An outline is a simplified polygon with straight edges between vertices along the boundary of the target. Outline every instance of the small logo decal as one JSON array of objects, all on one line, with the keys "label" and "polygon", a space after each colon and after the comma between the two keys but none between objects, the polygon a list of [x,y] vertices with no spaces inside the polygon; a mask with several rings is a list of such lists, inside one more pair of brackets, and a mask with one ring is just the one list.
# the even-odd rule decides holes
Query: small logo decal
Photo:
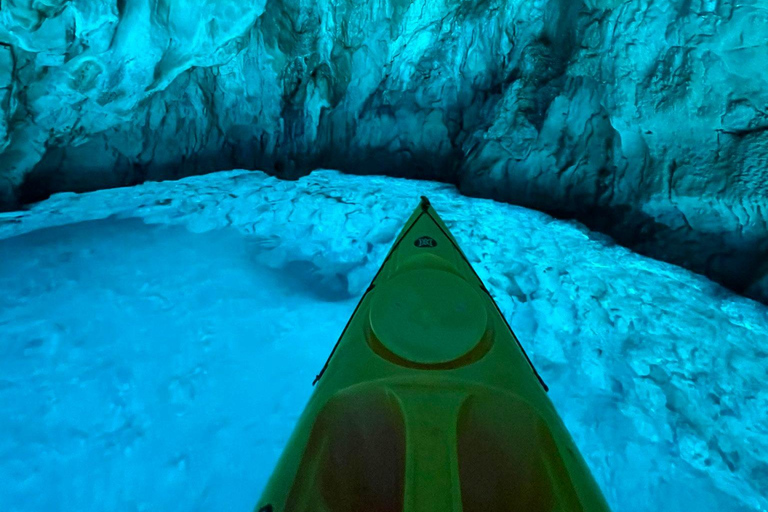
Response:
[{"label": "small logo decal", "polygon": [[419,248],[430,247],[436,247],[437,243],[434,239],[428,236],[423,236],[414,241],[414,245]]}]

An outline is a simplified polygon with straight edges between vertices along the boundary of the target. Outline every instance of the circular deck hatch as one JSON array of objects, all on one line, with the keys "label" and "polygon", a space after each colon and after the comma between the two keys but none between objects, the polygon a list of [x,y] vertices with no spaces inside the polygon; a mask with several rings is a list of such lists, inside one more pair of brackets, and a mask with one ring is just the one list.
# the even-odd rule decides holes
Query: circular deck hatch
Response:
[{"label": "circular deck hatch", "polygon": [[487,325],[487,312],[478,291],[463,279],[449,272],[431,269],[420,269],[406,272],[387,281],[376,287],[370,310],[370,324],[374,335],[383,346],[397,356],[413,363],[429,365],[443,364],[458,359],[467,354],[481,341]]}]

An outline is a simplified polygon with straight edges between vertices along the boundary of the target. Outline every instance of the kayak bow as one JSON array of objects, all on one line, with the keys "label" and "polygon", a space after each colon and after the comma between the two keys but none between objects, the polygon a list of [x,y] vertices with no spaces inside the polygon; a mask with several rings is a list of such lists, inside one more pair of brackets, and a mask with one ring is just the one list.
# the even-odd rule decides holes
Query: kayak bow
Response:
[{"label": "kayak bow", "polygon": [[608,512],[605,500],[546,393],[546,387],[493,300],[446,227],[426,198],[422,198],[355,310],[316,381],[317,385],[256,508],[257,512]]}]

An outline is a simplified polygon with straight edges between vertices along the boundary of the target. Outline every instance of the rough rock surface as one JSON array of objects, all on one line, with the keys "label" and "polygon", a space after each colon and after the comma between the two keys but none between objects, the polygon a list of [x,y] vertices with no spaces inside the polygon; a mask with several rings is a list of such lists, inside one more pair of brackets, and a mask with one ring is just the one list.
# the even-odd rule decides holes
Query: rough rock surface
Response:
[{"label": "rough rock surface", "polygon": [[0,205],[8,206],[41,198],[54,191],[94,189],[235,167],[265,170],[284,177],[296,177],[315,167],[435,179],[460,184],[465,193],[486,196],[578,219],[644,253],[689,267],[740,291],[768,300],[768,214],[766,208],[768,143],[768,7],[760,0],[472,0],[317,0],[206,1],[166,0],[6,0],[0,12]]},{"label": "rough rock surface", "polygon": [[[311,389],[310,383],[421,194],[428,195],[494,297],[550,388],[551,397],[616,512],[760,512],[768,509],[768,357],[768,309],[679,267],[642,257],[575,223],[559,221],[541,213],[493,201],[464,197],[445,184],[322,171],[289,183],[258,172],[235,171],[80,195],[59,194],[25,212],[0,214],[0,323],[2,330],[0,369],[0,500],[3,510],[245,510],[252,507]],[[265,277],[262,266],[272,267],[276,274]]]}]

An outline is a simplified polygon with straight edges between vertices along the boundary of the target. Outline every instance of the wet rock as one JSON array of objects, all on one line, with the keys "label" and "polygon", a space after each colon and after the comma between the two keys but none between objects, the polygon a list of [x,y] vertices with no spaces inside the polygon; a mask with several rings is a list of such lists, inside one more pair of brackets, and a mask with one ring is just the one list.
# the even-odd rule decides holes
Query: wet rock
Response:
[{"label": "wet rock", "polygon": [[768,44],[768,9],[755,0],[686,0],[482,1],[372,0],[367,2],[282,0],[265,2],[134,0],[112,2],[16,1],[0,11],[0,204],[6,209],[62,191],[81,191],[203,173],[226,168],[259,169],[291,179],[321,166],[353,173],[428,178],[459,184],[464,193],[496,198],[582,221],[645,254],[689,267],[743,293],[766,300],[761,284],[768,247],[765,176],[768,159]]}]

